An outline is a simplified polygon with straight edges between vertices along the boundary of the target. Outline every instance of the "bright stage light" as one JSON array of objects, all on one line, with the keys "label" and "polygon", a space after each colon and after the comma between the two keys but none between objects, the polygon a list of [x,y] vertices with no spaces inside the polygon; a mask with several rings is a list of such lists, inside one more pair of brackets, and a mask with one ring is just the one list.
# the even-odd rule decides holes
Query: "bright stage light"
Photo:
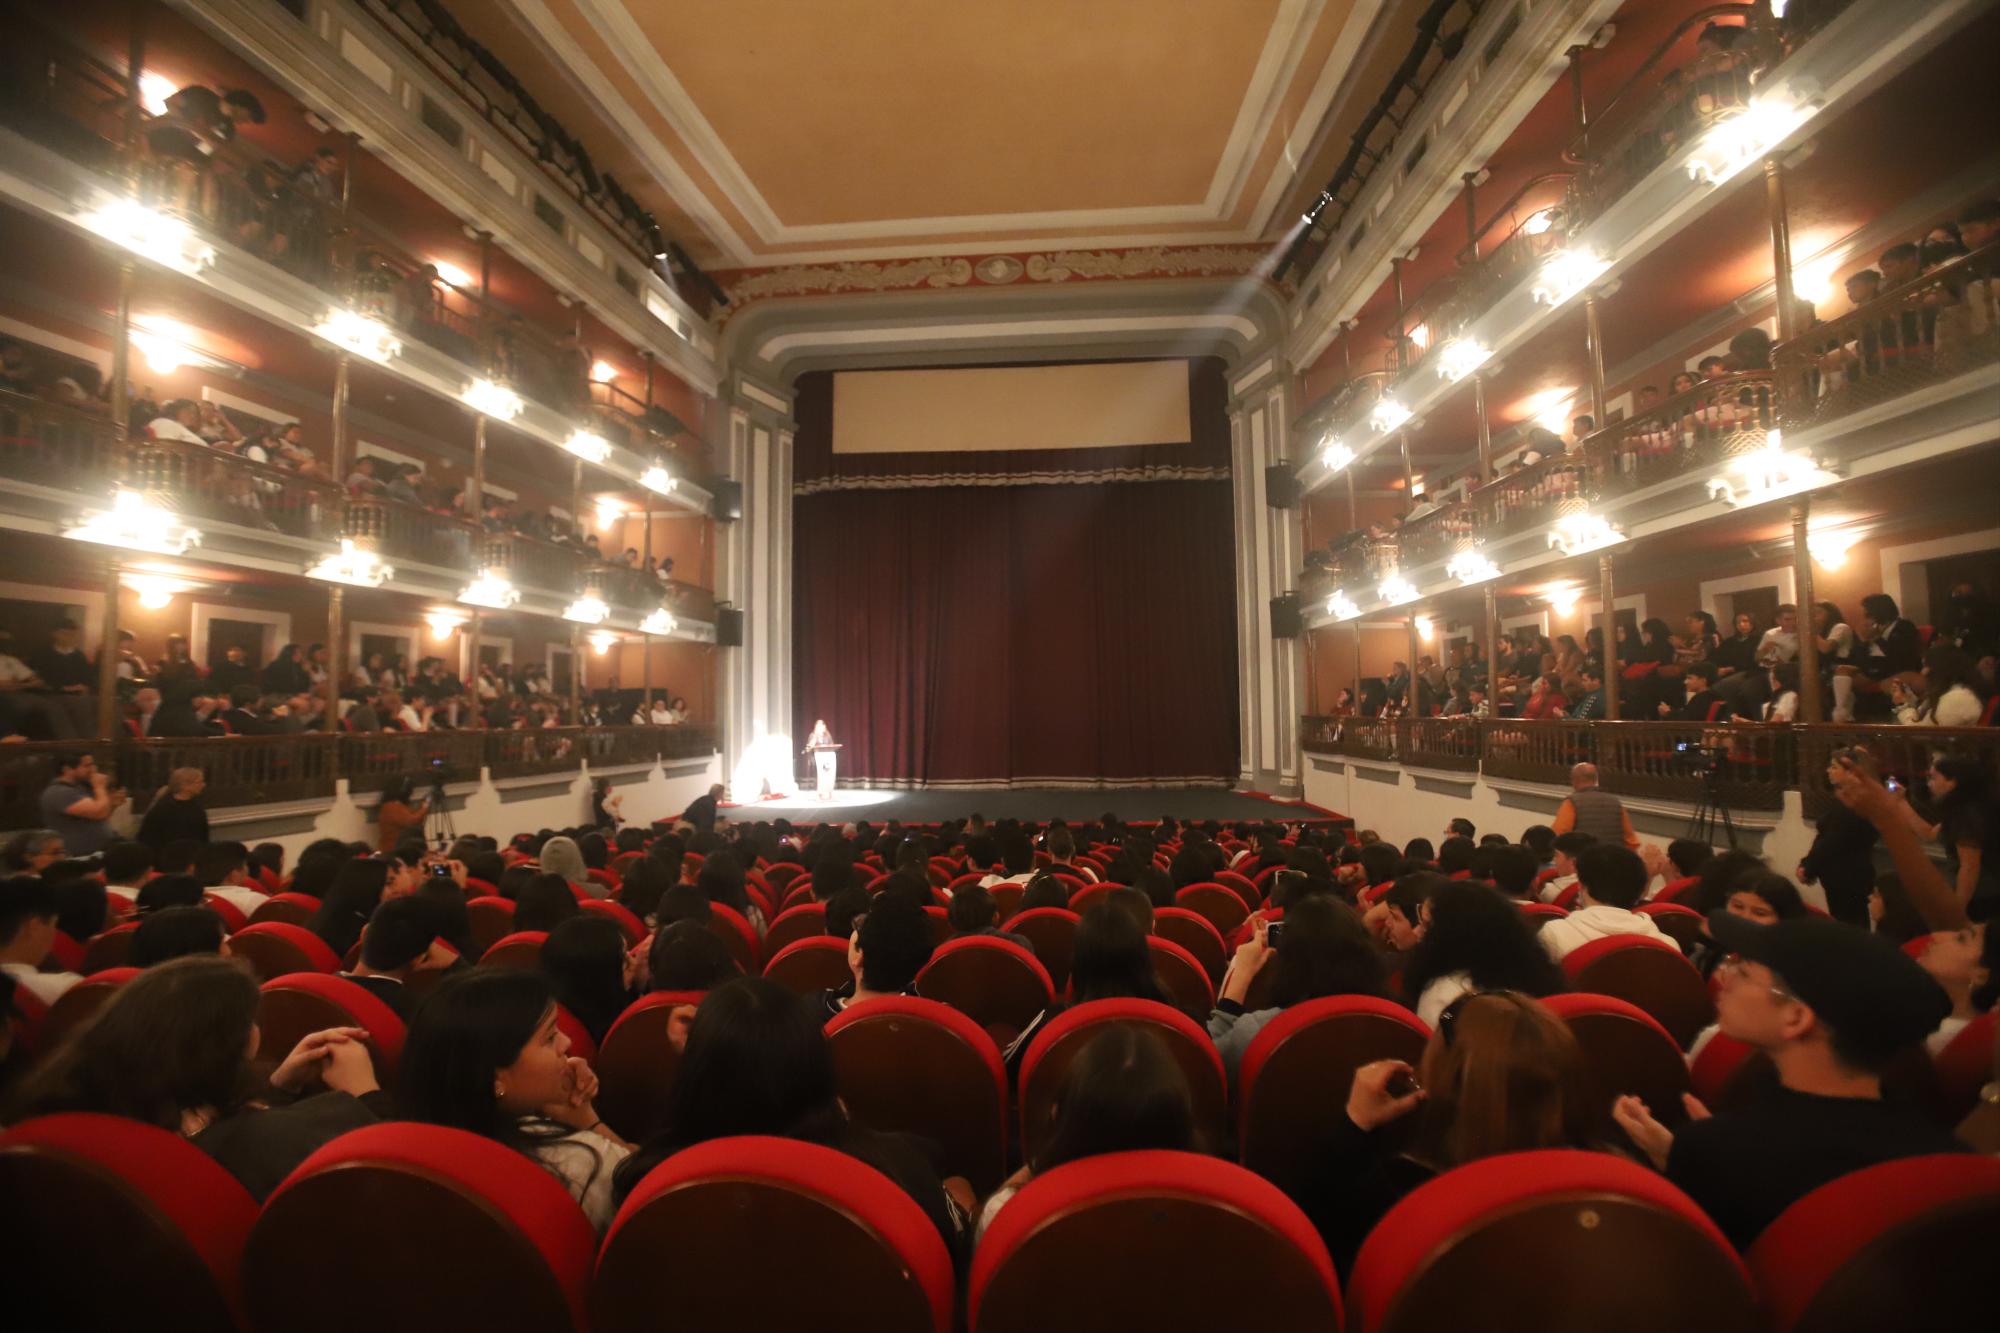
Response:
[{"label": "bright stage light", "polygon": [[797,796],[799,790],[795,770],[796,747],[788,735],[779,733],[766,735],[750,744],[739,759],[731,778],[730,789],[732,799],[741,804],[761,799],[764,794],[783,797]]}]

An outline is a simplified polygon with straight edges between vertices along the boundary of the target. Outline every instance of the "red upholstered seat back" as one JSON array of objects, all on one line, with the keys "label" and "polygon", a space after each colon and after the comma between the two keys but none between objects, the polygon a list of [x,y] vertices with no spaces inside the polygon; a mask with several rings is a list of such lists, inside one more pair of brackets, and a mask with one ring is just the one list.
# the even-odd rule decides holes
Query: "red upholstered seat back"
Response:
[{"label": "red upholstered seat back", "polygon": [[1006,1174],[1006,1077],[999,1048],[977,1023],[951,1007],[918,997],[896,996],[869,1001],[841,1012],[826,1025],[843,1101],[854,1121],[877,1130],[912,1132],[934,1142],[943,1153],[941,1175],[964,1175],[982,1196],[997,1187]]},{"label": "red upholstered seat back", "polygon": [[771,956],[797,940],[819,936],[825,934],[825,913],[823,904],[812,902],[787,909],[770,922],[764,941],[766,952]]},{"label": "red upholstered seat back", "polygon": [[1685,876],[1668,881],[1654,898],[1654,903],[1677,903],[1682,897],[1690,892],[1699,881],[1699,876]]},{"label": "red upholstered seat back", "polygon": [[472,898],[466,904],[472,944],[482,955],[502,938],[511,933],[515,904],[513,900],[498,896]]},{"label": "red upholstered seat back", "polygon": [[915,988],[919,995],[952,1006],[989,1030],[1023,1030],[1036,1015],[1055,1003],[1052,979],[1032,952],[997,936],[965,936],[950,940],[937,948],[916,979]]},{"label": "red upholstered seat back", "polygon": [[252,913],[249,919],[250,924],[274,921],[305,927],[320,908],[320,900],[303,893],[285,892],[271,896]]},{"label": "red upholstered seat back", "polygon": [[1954,1124],[1973,1110],[1982,1087],[1992,1078],[1996,1027],[1996,1011],[1989,1011],[1971,1020],[1935,1057],[1940,1118]]},{"label": "red upholstered seat back", "polygon": [[1634,910],[1651,918],[1656,926],[1667,935],[1684,951],[1691,949],[1703,936],[1704,919],[1699,912],[1678,904],[1655,901],[1639,905]]},{"label": "red upholstered seat back", "polygon": [[309,1156],[269,1197],[244,1250],[244,1288],[253,1320],[260,1329],[352,1333],[359,1315],[375,1329],[545,1329],[553,1333],[584,1329],[586,1292],[596,1245],[592,1227],[557,1178],[532,1159],[494,1141],[462,1130],[408,1122],[385,1122],[344,1133]]},{"label": "red upholstered seat back", "polygon": [[593,899],[580,904],[584,913],[603,916],[615,922],[624,934],[627,946],[634,946],[646,938],[647,932],[642,920],[628,908],[614,901]]},{"label": "red upholstered seat back", "polygon": [[843,986],[853,978],[848,959],[849,941],[821,935],[794,941],[773,955],[763,971],[764,975],[800,995]]},{"label": "red upholstered seat back", "polygon": [[1043,907],[1020,912],[1007,922],[1006,929],[1029,939],[1036,957],[1050,977],[1052,985],[1059,990],[1067,987],[1073,954],[1074,938],[1080,919],[1078,914],[1065,908]]},{"label": "red upholstered seat back", "polygon": [[555,1017],[558,1030],[569,1040],[570,1047],[567,1055],[594,1063],[598,1055],[597,1042],[586,1025],[577,1016],[564,1006],[557,1004]]},{"label": "red upholstered seat back", "polygon": [[1609,996],[1575,993],[1548,997],[1542,1002],[1564,1020],[1580,1046],[1592,1090],[1590,1105],[1600,1108],[1600,1128],[1608,1142],[1618,1138],[1609,1110],[1616,1096],[1629,1093],[1641,1097],[1658,1120],[1672,1128],[1686,1119],[1682,1096],[1692,1088],[1688,1066],[1672,1036],[1650,1015],[1626,1001]]},{"label": "red upholstered seat back", "polygon": [[1674,945],[1642,936],[1616,935],[1596,939],[1570,952],[1562,960],[1563,969],[1574,990],[1615,996],[1633,1003],[1657,1019],[1683,1051],[1713,1018],[1714,1010],[1707,986],[1696,969]]},{"label": "red upholstered seat back", "polygon": [[1148,938],[1147,942],[1156,976],[1176,1007],[1199,1019],[1205,1019],[1215,1006],[1215,986],[1206,970],[1194,955],[1171,940],[1156,935]]},{"label": "red upholstered seat back", "polygon": [[1187,885],[1175,894],[1175,905],[1196,912],[1215,926],[1219,934],[1226,936],[1238,928],[1249,917],[1251,909],[1237,891],[1217,883],[1202,883]]},{"label": "red upholstered seat back", "polygon": [[201,905],[216,913],[222,919],[226,931],[232,934],[241,930],[250,923],[250,918],[235,904],[210,892],[204,894]]},{"label": "red upholstered seat back", "polygon": [[1106,882],[1087,885],[1071,893],[1068,904],[1069,910],[1080,916],[1094,906],[1104,901],[1117,886]]},{"label": "red upholstered seat back", "polygon": [[280,1062],[302,1038],[314,1032],[337,1027],[360,1027],[368,1032],[366,1042],[378,1083],[387,1088],[393,1085],[405,1038],[405,1025],[383,1000],[349,979],[317,972],[294,972],[273,978],[261,984],[257,1018],[260,1035],[260,1051],[265,1058]]},{"label": "red upholstered seat back", "polygon": [[10,1283],[9,1326],[21,1328],[224,1330],[244,1327],[239,1279],[240,1254],[258,1211],[253,1198],[219,1163],[175,1133],[121,1117],[75,1113],[28,1120],[0,1135],[0,1191],[12,1223],[5,1226]]},{"label": "red upholstered seat back", "polygon": [[[887,1177],[852,1157],[821,1145],[770,1137],[713,1139],[670,1156],[635,1187],[606,1234],[590,1295],[594,1333],[655,1333],[669,1309],[671,1326],[690,1329],[815,1329],[844,1318],[859,1319],[874,1333],[950,1333],[953,1302],[952,1261],[940,1235],[914,1201]],[[774,1240],[783,1239],[781,1270],[770,1262]]]},{"label": "red upholstered seat back", "polygon": [[763,872],[766,882],[775,890],[781,893],[786,892],[797,878],[805,873],[802,865],[791,862],[779,862],[769,865]]},{"label": "red upholstered seat back", "polygon": [[1311,1147],[1322,1139],[1328,1108],[1344,1107],[1355,1069],[1377,1059],[1398,1059],[1417,1066],[1431,1032],[1409,1009],[1382,998],[1349,995],[1325,997],[1289,1007],[1267,1022],[1251,1041],[1237,1070],[1239,1158],[1247,1168],[1285,1187],[1295,1185],[1298,1173],[1310,1165]]},{"label": "red upholstered seat back", "polygon": [[1324,1245],[1299,1208],[1265,1180],[1220,1159],[1185,1153],[1150,1151],[1099,1155],[1071,1162],[1032,1179],[996,1214],[975,1256],[967,1288],[969,1333],[1089,1333],[1117,1329],[1255,1329],[1263,1333],[1323,1333],[1340,1328],[1342,1304],[1336,1275]]},{"label": "red upholstered seat back", "polygon": [[74,972],[80,967],[84,954],[84,944],[58,929],[49,948],[49,958],[55,963],[58,970]]},{"label": "red upholstered seat back", "polygon": [[781,911],[814,901],[813,887],[809,875],[796,880],[786,892],[780,904]]},{"label": "red upholstered seat back", "polygon": [[1747,1255],[1775,1333],[1841,1329],[1968,1329],[1991,1325],[1992,1305],[1983,1283],[1972,1279],[1993,1262],[1993,1238],[2000,1235],[2000,1160],[1959,1153],[1890,1161],[1842,1176],[1797,1200],[1759,1235]]},{"label": "red upholstered seat back", "polygon": [[1232,889],[1242,898],[1248,908],[1254,910],[1263,904],[1264,895],[1261,889],[1248,877],[1237,872],[1224,870],[1216,873],[1213,882],[1221,884]]},{"label": "red upholstered seat back", "polygon": [[317,935],[303,927],[281,922],[260,922],[232,933],[227,942],[228,952],[247,961],[260,981],[295,972],[314,971],[331,974],[339,970],[340,960],[331,947]]},{"label": "red upholstered seat back", "polygon": [[1759,1060],[1758,1053],[1744,1042],[1719,1031],[1709,1037],[1690,1064],[1691,1091],[1712,1111],[1720,1109],[1736,1099],[1733,1091],[1748,1068]]},{"label": "red upholstered seat back", "polygon": [[1226,971],[1228,956],[1223,937],[1207,919],[1196,913],[1183,908],[1155,908],[1153,919],[1153,934],[1178,946],[1194,957],[1201,965],[1212,983],[1219,986]]},{"label": "red upholstered seat back", "polygon": [[1505,1310],[1508,1327],[1551,1330],[1700,1329],[1707,1333],[1751,1333],[1760,1326],[1747,1272],[1728,1242],[1693,1202],[1655,1171],[1609,1153],[1547,1150],[1487,1157],[1445,1173],[1411,1192],[1376,1224],[1359,1252],[1348,1281],[1349,1333],[1412,1333],[1493,1327],[1492,1312]]},{"label": "red upholstered seat back", "polygon": [[1047,1022],[1034,1036],[1023,1055],[1019,1072],[1019,1094],[1023,1155],[1031,1160],[1046,1142],[1052,1123],[1052,1114],[1068,1067],[1108,1025],[1137,1026],[1161,1038],[1180,1067],[1189,1085],[1196,1122],[1209,1144],[1220,1146],[1227,1140],[1227,1087],[1221,1059],[1205,1029],[1179,1010],[1147,1000],[1118,998],[1093,1001],[1073,1006]]},{"label": "red upholstered seat back", "polygon": [[517,931],[504,936],[484,952],[478,961],[480,965],[532,969],[539,965],[539,953],[548,936],[546,931]]},{"label": "red upholstered seat back", "polygon": [[[33,1033],[33,1049],[42,1054],[58,1049],[71,1032],[95,1015],[122,985],[140,972],[139,968],[127,966],[107,969],[86,975],[84,979],[63,992],[42,1016]],[[16,1004],[20,1004],[21,994],[16,992]]]},{"label": "red upholstered seat back", "polygon": [[739,968],[747,974],[756,974],[761,964],[762,953],[755,931],[746,917],[724,903],[712,902],[708,926],[728,947]]},{"label": "red upholstered seat back", "polygon": [[699,1006],[703,992],[653,992],[637,999],[615,1020],[598,1049],[592,1066],[601,1083],[594,1105],[609,1127],[630,1142],[640,1143],[665,1129],[666,1106],[681,1055],[668,1036],[673,1011],[686,1006]]},{"label": "red upholstered seat back", "polygon": [[1025,893],[1025,885],[1012,883],[1000,883],[987,890],[996,908],[996,921],[1003,923],[1019,911],[1021,900]]},{"label": "red upholstered seat back", "polygon": [[127,965],[131,955],[132,940],[139,923],[134,920],[113,927],[86,941],[83,955],[77,970],[85,976]]}]

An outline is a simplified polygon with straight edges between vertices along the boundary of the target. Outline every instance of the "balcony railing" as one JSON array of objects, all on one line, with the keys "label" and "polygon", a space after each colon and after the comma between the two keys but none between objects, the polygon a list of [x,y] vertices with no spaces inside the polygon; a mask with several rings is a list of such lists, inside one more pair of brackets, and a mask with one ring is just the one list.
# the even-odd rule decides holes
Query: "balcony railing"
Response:
[{"label": "balcony railing", "polygon": [[1829,422],[2000,361],[2000,241],[1937,267],[1888,291],[1836,320],[1818,325],[1776,348],[1774,355],[1780,394],[1780,420],[1786,429],[1800,429]]},{"label": "balcony railing", "polygon": [[380,791],[394,778],[409,777],[420,789],[435,779],[450,782],[476,781],[485,756],[485,740],[491,733],[471,730],[463,731],[392,732],[339,735],[339,772],[348,779],[352,791]]},{"label": "balcony railing", "polygon": [[417,506],[382,497],[346,497],[343,534],[372,549],[391,563],[411,562],[458,572],[470,571],[484,539],[481,530],[472,523]]},{"label": "balcony railing", "polygon": [[486,732],[486,759],[490,773],[495,778],[535,775],[576,767],[584,757],[587,728],[574,727]]}]

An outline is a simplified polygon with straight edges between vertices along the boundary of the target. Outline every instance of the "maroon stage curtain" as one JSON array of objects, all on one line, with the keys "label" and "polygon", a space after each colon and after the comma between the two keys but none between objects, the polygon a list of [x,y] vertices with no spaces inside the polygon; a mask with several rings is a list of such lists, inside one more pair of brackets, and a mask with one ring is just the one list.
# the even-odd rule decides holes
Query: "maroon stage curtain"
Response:
[{"label": "maroon stage curtain", "polygon": [[823,716],[842,745],[842,778],[895,786],[963,782],[1163,784],[1233,780],[1239,766],[1232,499],[1226,480],[832,491],[795,499],[793,735],[801,738]]}]

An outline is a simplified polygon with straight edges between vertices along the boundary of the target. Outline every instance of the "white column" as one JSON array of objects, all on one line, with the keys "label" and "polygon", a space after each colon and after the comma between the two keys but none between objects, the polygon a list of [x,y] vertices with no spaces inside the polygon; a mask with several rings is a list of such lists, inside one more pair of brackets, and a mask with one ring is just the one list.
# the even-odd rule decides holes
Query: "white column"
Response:
[{"label": "white column", "polygon": [[1240,744],[1239,782],[1247,787],[1293,795],[1301,790],[1300,759],[1297,741],[1302,659],[1296,640],[1272,638],[1269,606],[1271,599],[1293,588],[1303,555],[1301,511],[1269,506],[1264,469],[1285,459],[1289,416],[1288,374],[1276,356],[1256,362],[1232,380],[1231,420],[1236,539]]},{"label": "white column", "polygon": [[[730,777],[749,746],[768,736],[791,734],[792,430],[790,421],[766,406],[767,393],[752,397],[738,396],[729,406],[725,446],[730,476],[742,484],[742,518],[724,528],[717,592],[743,613],[743,646],[719,649],[725,778]],[[756,793],[731,793],[741,799]]]}]

